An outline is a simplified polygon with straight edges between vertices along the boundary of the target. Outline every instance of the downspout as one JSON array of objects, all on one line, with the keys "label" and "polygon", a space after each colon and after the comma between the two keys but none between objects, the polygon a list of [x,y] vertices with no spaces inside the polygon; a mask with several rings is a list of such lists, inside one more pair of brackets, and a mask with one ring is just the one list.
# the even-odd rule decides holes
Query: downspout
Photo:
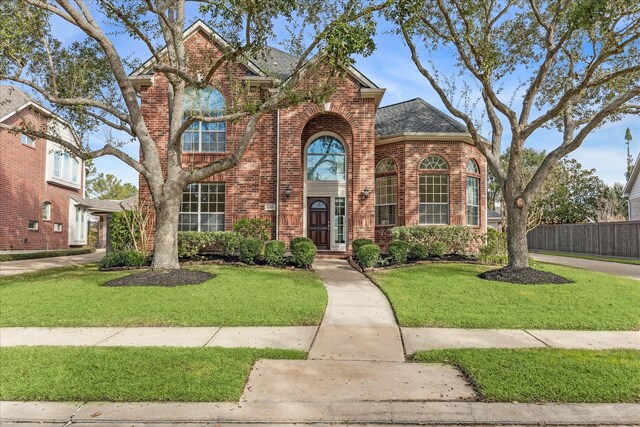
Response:
[{"label": "downspout", "polygon": [[280,190],[280,109],[277,109],[276,113],[276,213],[275,236],[276,240],[279,240],[279,212]]}]

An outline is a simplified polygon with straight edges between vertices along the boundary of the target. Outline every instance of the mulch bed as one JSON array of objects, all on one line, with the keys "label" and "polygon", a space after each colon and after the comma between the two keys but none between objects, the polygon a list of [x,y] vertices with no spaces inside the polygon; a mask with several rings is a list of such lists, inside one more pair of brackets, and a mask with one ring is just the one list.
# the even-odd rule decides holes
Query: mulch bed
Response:
[{"label": "mulch bed", "polygon": [[200,284],[215,277],[215,274],[199,271],[180,269],[175,269],[164,272],[154,272],[150,270],[139,273],[135,273],[124,277],[108,281],[103,286],[119,287],[120,286],[161,286],[170,287]]},{"label": "mulch bed", "polygon": [[485,272],[478,275],[481,279],[518,284],[564,284],[573,283],[572,281],[553,273],[534,269],[530,267],[522,268],[516,268],[509,266],[506,267]]}]

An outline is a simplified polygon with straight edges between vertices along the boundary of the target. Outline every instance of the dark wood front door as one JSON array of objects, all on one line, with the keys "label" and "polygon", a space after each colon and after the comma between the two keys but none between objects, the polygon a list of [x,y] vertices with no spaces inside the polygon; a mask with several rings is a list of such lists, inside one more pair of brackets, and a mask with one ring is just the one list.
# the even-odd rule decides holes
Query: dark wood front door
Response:
[{"label": "dark wood front door", "polygon": [[330,198],[326,197],[309,197],[307,202],[308,212],[308,236],[314,243],[318,249],[330,249],[329,214]]}]

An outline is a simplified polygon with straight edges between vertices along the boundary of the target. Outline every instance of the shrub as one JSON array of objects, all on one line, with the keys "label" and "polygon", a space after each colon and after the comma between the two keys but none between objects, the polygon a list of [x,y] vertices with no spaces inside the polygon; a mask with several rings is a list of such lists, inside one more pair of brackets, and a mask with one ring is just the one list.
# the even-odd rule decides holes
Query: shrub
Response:
[{"label": "shrub", "polygon": [[380,257],[380,247],[375,244],[365,244],[367,245],[360,246],[357,253],[357,259],[362,267],[372,267],[376,265]]},{"label": "shrub", "polygon": [[429,252],[427,246],[421,243],[416,243],[412,245],[411,246],[409,253],[409,258],[416,260],[423,260],[428,258],[429,254]]},{"label": "shrub", "polygon": [[243,219],[239,220],[233,225],[234,231],[238,233],[242,237],[247,237],[256,238],[264,242],[270,239],[271,235],[271,229],[273,228],[273,224],[269,220],[257,218],[253,218],[251,219]]},{"label": "shrub", "polygon": [[411,245],[405,241],[399,240],[395,240],[391,242],[388,250],[389,254],[393,260],[394,263],[399,264],[405,264],[408,258]]},{"label": "shrub", "polygon": [[25,253],[5,254],[0,254],[0,262],[43,258],[56,257],[94,253],[96,249],[93,247],[84,247],[80,248],[58,250],[42,251]]},{"label": "shrub", "polygon": [[140,267],[145,265],[149,262],[147,256],[141,252],[132,250],[126,250],[128,251],[111,252],[103,257],[100,263],[101,267],[105,268],[120,267]]},{"label": "shrub", "polygon": [[508,261],[507,244],[506,233],[502,233],[489,227],[485,236],[485,243],[480,249],[478,258],[481,262],[489,264],[495,264],[506,265]]},{"label": "shrub", "polygon": [[262,253],[263,248],[264,244],[262,240],[252,237],[247,237],[240,240],[240,260],[245,263],[250,264],[254,264],[256,260]]},{"label": "shrub", "polygon": [[284,242],[277,240],[266,242],[264,254],[267,264],[273,266],[277,266],[282,265],[284,261],[286,248]]},{"label": "shrub", "polygon": [[363,247],[361,246],[374,244],[374,242],[370,239],[355,239],[352,244],[352,252],[354,256],[358,259],[359,248]]},{"label": "shrub", "polygon": [[447,249],[447,245],[444,243],[439,241],[435,241],[431,243],[430,243],[428,247],[428,252],[430,256],[435,257],[441,257],[445,254]]},{"label": "shrub", "polygon": [[313,244],[313,240],[307,237],[296,237],[292,239],[290,243],[290,247],[291,251],[293,251],[293,247],[302,242],[307,242]]},{"label": "shrub", "polygon": [[421,243],[428,247],[431,243],[436,241],[444,243],[446,248],[445,253],[461,254],[466,255],[476,252],[481,240],[481,236],[476,235],[471,228],[463,226],[414,226],[410,227],[395,227],[391,229],[391,235],[394,240],[402,240],[412,244]]},{"label": "shrub", "polygon": [[317,250],[316,246],[314,245],[312,241],[300,240],[294,244],[293,240],[291,246],[292,257],[292,261],[299,267],[309,267],[313,262],[315,258]]},{"label": "shrub", "polygon": [[140,231],[138,227],[134,227],[133,231],[129,228],[129,224],[132,224],[134,219],[134,213],[132,210],[113,212],[109,226],[109,235],[112,249],[115,253],[120,252],[126,252],[135,248],[135,240],[140,238]]},{"label": "shrub", "polygon": [[213,232],[198,232],[188,231],[186,232],[178,232],[178,255],[182,258],[190,258],[202,253],[205,250],[216,253],[219,253],[225,256],[230,256],[236,253],[240,245],[240,237],[238,233],[232,232],[217,231]]}]

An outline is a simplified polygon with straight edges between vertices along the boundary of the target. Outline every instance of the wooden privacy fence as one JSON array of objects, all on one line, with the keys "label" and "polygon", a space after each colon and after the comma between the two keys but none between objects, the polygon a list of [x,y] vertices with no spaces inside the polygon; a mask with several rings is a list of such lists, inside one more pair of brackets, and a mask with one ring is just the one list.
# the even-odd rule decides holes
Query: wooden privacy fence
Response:
[{"label": "wooden privacy fence", "polygon": [[545,225],[540,225],[528,233],[528,246],[530,250],[539,250],[599,255],[635,258],[640,258],[640,221],[625,222]]}]

